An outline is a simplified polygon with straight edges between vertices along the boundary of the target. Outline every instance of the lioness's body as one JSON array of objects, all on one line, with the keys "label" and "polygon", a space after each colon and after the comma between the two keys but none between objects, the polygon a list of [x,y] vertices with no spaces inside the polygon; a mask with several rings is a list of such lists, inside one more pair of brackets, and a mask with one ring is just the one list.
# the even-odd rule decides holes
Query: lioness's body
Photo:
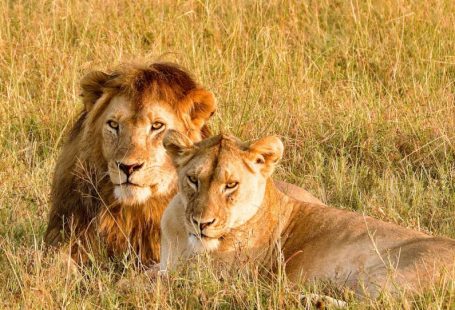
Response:
[{"label": "lioness's body", "polygon": [[[180,192],[175,196],[163,215],[162,224],[162,248],[161,269],[174,266],[179,261],[197,252],[208,251],[215,257],[231,263],[252,259],[261,264],[272,269],[277,261],[277,250],[281,251],[287,275],[293,281],[327,280],[340,285],[346,285],[357,292],[375,295],[382,289],[392,289],[396,286],[418,291],[437,279],[443,269],[452,272],[455,264],[455,240],[432,236],[355,213],[328,207],[323,205],[300,202],[280,192],[267,175],[262,198],[256,204],[253,200],[249,207],[256,206],[257,210],[247,221],[235,227],[222,228],[209,226],[201,229],[199,240],[194,241],[195,228],[188,224],[188,218],[197,213],[206,218],[208,214],[221,224],[230,222],[228,218],[236,215],[219,200],[215,205],[211,185],[203,185],[198,193],[199,198],[192,199],[191,193],[180,183]],[[235,161],[245,162],[244,153],[249,151],[234,152],[232,144],[225,153],[222,146],[200,147],[196,146],[197,151],[192,159],[184,164],[180,170],[186,173],[199,170],[198,165],[203,162],[205,166],[211,166],[218,173],[209,174],[211,180],[217,179],[224,166],[232,173],[232,168],[245,169],[242,164],[236,165]],[[244,194],[246,198],[261,190],[261,186],[253,186]],[[252,172],[237,172],[236,179],[246,178]],[[205,160],[198,159],[215,148],[219,149],[210,156],[205,156]],[[242,200],[243,212],[248,208],[246,200]],[[244,183],[243,187],[248,187],[249,183]],[[225,160],[230,157],[229,164]]]}]

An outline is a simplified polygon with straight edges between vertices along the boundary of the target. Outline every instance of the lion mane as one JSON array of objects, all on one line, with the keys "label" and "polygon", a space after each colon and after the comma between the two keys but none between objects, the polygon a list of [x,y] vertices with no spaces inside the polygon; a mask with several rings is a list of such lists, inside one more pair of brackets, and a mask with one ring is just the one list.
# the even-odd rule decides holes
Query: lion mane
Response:
[{"label": "lion mane", "polygon": [[[70,131],[55,168],[51,192],[51,205],[48,224],[44,239],[47,244],[53,246],[69,244],[73,257],[78,261],[85,261],[90,253],[104,250],[110,255],[128,254],[137,258],[140,263],[148,265],[159,261],[160,229],[160,219],[165,208],[177,189],[175,181],[166,191],[151,195],[145,202],[135,205],[124,205],[118,201],[113,193],[114,185],[107,174],[108,165],[102,150],[102,137],[99,133],[103,123],[101,117],[110,104],[113,98],[123,96],[131,102],[134,110],[139,111],[152,102],[164,102],[172,110],[179,125],[194,142],[211,135],[206,123],[214,112],[216,107],[213,95],[198,85],[188,72],[175,64],[167,63],[153,63],[151,64],[122,64],[110,73],[95,71],[89,73],[81,80],[82,98],[84,109]],[[171,163],[161,166],[161,173],[176,175]]]}]

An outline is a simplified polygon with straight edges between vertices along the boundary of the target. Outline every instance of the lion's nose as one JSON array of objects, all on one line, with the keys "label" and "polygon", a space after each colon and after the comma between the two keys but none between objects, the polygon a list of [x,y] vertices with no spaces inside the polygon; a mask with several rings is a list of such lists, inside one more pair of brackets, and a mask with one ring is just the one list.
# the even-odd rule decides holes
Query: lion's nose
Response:
[{"label": "lion's nose", "polygon": [[194,224],[198,226],[201,232],[207,227],[215,223],[215,218],[207,220],[206,219],[202,220],[199,220],[194,217],[192,219]]},{"label": "lion's nose", "polygon": [[118,166],[126,175],[127,176],[129,176],[134,172],[142,168],[143,164],[144,163],[137,163],[129,165],[117,162]]}]

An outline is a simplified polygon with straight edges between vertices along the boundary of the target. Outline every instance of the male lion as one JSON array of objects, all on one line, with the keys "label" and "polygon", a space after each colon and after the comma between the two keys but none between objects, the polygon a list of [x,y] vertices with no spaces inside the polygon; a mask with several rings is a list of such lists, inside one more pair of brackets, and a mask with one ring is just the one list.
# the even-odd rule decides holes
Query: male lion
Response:
[{"label": "male lion", "polygon": [[[212,93],[199,86],[189,74],[175,64],[163,63],[155,63],[148,65],[123,64],[111,73],[96,71],[87,74],[81,82],[84,110],[70,132],[56,166],[52,187],[49,221],[44,241],[50,245],[58,245],[71,239],[73,258],[85,258],[87,253],[98,249],[103,244],[110,254],[122,254],[130,252],[142,263],[148,265],[159,260],[160,231],[159,226],[162,212],[176,191],[176,172],[162,144],[163,134],[169,129],[174,129],[186,134],[194,142],[210,135],[206,123],[215,110],[216,106]],[[317,200],[304,190],[290,186],[291,193],[304,200]],[[281,189],[288,190],[289,185],[280,182]]]},{"label": "male lion", "polygon": [[123,64],[109,74],[97,70],[88,74],[81,81],[83,103],[85,108],[72,129],[55,168],[51,197],[52,203],[45,239],[47,244],[56,245],[68,239],[73,232],[79,244],[74,248],[73,255],[84,255],[99,237],[106,243],[108,251],[113,254],[131,251],[146,265],[159,260],[159,223],[164,209],[176,190],[176,177],[175,170],[162,145],[162,138],[167,129],[172,128],[185,133],[195,142],[209,135],[206,122],[216,109],[213,94],[198,85],[188,73],[174,64],[154,63],[150,65]]},{"label": "male lion", "polygon": [[165,211],[162,220],[162,244],[160,270],[171,268],[179,261],[196,252],[208,251],[219,261],[230,264],[239,260],[251,260],[273,270],[281,252],[287,275],[293,281],[327,280],[337,285],[346,285],[357,293],[375,296],[383,289],[393,289],[393,285],[413,291],[421,289],[436,278],[444,267],[451,271],[455,264],[455,240],[432,236],[351,212],[316,204],[300,202],[278,191],[270,178],[275,165],[282,155],[284,144],[276,137],[268,137],[249,143],[243,143],[232,137],[219,135],[195,144],[185,136],[175,131],[169,131],[163,142],[177,168],[179,191]]}]

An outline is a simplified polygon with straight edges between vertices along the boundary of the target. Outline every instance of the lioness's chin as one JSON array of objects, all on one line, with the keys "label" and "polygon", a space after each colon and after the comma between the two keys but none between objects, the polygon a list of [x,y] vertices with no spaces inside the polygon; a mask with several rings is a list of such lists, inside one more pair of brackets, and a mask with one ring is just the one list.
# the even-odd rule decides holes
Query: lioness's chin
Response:
[{"label": "lioness's chin", "polygon": [[137,205],[143,203],[149,199],[152,193],[150,187],[143,187],[132,185],[116,185],[114,191],[114,195],[117,200],[122,204],[127,205]]},{"label": "lioness's chin", "polygon": [[191,234],[188,239],[188,242],[191,248],[194,253],[211,252],[217,250],[220,244],[220,240],[215,238],[202,238],[195,235]]}]

